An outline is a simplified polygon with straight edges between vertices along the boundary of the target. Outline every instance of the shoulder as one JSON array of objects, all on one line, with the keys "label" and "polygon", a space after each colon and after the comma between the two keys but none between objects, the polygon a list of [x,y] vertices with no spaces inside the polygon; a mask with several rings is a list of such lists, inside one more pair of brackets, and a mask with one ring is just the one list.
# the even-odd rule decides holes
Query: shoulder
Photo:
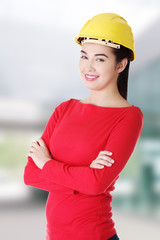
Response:
[{"label": "shoulder", "polygon": [[143,116],[143,113],[140,107],[136,106],[133,105],[133,109],[138,112],[139,112],[139,114]]},{"label": "shoulder", "polygon": [[55,113],[59,115],[66,109],[68,108],[69,104],[70,103],[72,99],[70,97],[70,99],[63,101],[62,101],[58,104],[57,104],[53,113],[54,114]]},{"label": "shoulder", "polygon": [[140,107],[132,105],[134,106],[130,109],[132,111],[128,111],[127,116],[127,117],[132,118],[136,120],[137,119],[139,119],[139,121],[143,121],[143,113]]},{"label": "shoulder", "polygon": [[124,108],[124,110],[120,112],[120,113],[116,122],[113,128],[115,129],[122,128],[127,129],[131,129],[142,128],[143,124],[143,114],[140,108],[136,106],[132,105],[134,106],[128,108]]},{"label": "shoulder", "polygon": [[70,99],[63,101],[62,101],[55,107],[61,109],[62,109],[66,107],[71,101],[72,99],[70,97]]},{"label": "shoulder", "polygon": [[132,105],[134,106],[130,108],[126,110],[126,111],[119,120],[119,124],[118,125],[123,127],[127,129],[132,129],[133,131],[137,129],[137,130],[141,130],[142,132],[143,124],[143,113],[141,109],[140,108],[140,107]]}]

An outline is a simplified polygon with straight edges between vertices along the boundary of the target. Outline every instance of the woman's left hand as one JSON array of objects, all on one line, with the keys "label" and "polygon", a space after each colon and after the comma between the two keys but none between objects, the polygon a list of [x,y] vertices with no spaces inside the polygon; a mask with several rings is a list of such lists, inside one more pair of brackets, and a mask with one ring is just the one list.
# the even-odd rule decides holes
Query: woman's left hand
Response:
[{"label": "woman's left hand", "polygon": [[52,159],[52,157],[45,143],[42,138],[40,138],[35,141],[37,142],[32,142],[31,146],[28,152],[27,157],[31,157],[36,165],[37,165],[38,168],[42,169],[45,163],[50,160]]}]

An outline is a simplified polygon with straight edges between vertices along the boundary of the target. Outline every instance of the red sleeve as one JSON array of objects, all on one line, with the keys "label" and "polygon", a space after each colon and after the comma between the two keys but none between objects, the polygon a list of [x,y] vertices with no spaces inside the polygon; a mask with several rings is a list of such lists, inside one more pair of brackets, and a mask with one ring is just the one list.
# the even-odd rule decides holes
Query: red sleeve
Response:
[{"label": "red sleeve", "polygon": [[59,185],[56,184],[52,182],[47,179],[42,178],[41,175],[41,169],[37,167],[35,163],[34,162],[31,157],[28,157],[28,161],[25,167],[24,174],[24,183],[27,185],[41,189],[46,191],[51,192],[58,188],[59,190]]},{"label": "red sleeve", "polygon": [[[34,162],[31,157],[28,157],[28,161],[25,167],[24,172],[24,182],[27,186],[28,185],[45,190],[50,192],[55,190],[56,189],[60,189],[61,187],[61,186],[48,179],[45,179],[41,177],[41,169],[38,168]],[[55,109],[53,113],[49,119],[43,133],[41,137],[45,142],[49,150],[49,141],[51,136],[53,132],[57,122],[65,106],[68,101],[63,101],[65,102],[60,103]]]},{"label": "red sleeve", "polygon": [[45,128],[41,137],[44,141],[48,149],[49,149],[49,146],[50,138],[53,133],[55,127],[57,123],[59,118],[63,111],[69,101],[68,99],[67,101],[65,101],[59,104],[55,109],[53,113],[49,119],[47,124]]},{"label": "red sleeve", "polygon": [[54,159],[50,160],[46,162],[41,171],[41,177],[48,180],[53,182],[76,190],[82,193],[86,194],[90,194],[94,195],[102,193],[106,190],[119,175],[123,168],[124,168],[132,153],[141,134],[143,126],[143,114],[140,109],[137,108],[132,111],[128,111],[124,118],[119,121],[112,131],[108,139],[104,150],[108,150],[112,152],[112,157],[115,161],[111,167],[104,166],[103,169],[90,168],[89,166],[75,166],[58,161]]}]

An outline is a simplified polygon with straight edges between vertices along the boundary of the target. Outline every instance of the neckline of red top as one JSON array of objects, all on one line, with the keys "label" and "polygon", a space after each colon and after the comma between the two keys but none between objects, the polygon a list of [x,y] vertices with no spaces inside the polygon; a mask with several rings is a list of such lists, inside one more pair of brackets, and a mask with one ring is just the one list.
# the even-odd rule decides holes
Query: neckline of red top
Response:
[{"label": "neckline of red top", "polygon": [[81,105],[86,106],[84,105],[89,106],[94,108],[107,109],[123,109],[137,107],[133,105],[124,107],[108,107],[98,106],[93,104],[87,103],[83,103],[79,101],[82,99],[77,99],[71,98],[76,101]]}]

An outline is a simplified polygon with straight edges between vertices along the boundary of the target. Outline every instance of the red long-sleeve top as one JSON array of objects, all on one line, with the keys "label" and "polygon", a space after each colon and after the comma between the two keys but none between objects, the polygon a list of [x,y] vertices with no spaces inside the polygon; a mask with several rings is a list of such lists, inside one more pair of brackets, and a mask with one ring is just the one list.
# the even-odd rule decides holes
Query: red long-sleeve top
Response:
[{"label": "red long-sleeve top", "polygon": [[[115,189],[115,183],[130,157],[142,132],[143,124],[143,114],[140,108],[134,105],[127,107],[104,107],[82,103],[77,99],[72,98],[59,104],[55,109],[49,120],[41,137],[42,137],[51,153],[53,159],[46,162],[42,169],[39,169],[34,163],[31,157],[29,157],[24,172],[24,180],[25,184],[45,190],[49,192],[46,207],[47,229],[46,240],[105,240],[111,237],[116,233],[115,224],[112,218],[112,209],[111,205],[112,199],[111,191]],[[105,166],[101,169],[90,167],[91,162],[97,158],[99,151],[107,150],[113,153],[111,156],[115,161],[111,167]]]}]

